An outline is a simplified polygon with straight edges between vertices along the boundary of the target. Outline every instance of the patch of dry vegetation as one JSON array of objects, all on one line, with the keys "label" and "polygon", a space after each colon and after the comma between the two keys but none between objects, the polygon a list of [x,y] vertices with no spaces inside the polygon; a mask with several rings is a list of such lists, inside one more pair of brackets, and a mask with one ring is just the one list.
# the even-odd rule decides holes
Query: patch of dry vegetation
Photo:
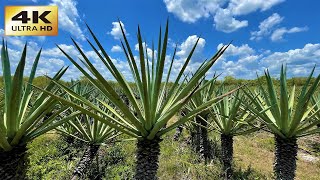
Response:
[{"label": "patch of dry vegetation", "polygon": [[[237,166],[244,167],[250,166],[256,171],[267,176],[269,179],[273,179],[273,166],[274,154],[273,150],[274,142],[272,135],[264,132],[259,132],[246,136],[240,136],[235,138],[234,148],[234,152],[235,162]],[[311,180],[318,180],[320,176],[320,161],[312,162],[305,159],[300,156],[305,153],[303,150],[299,149],[297,164],[296,179],[300,179],[302,180],[306,179]],[[313,138],[315,139],[320,137],[319,135],[315,135],[311,137],[302,138],[298,143],[301,148],[309,147],[308,151],[312,157],[316,157],[318,156],[316,152],[312,152],[312,143],[316,142],[309,140]]]}]

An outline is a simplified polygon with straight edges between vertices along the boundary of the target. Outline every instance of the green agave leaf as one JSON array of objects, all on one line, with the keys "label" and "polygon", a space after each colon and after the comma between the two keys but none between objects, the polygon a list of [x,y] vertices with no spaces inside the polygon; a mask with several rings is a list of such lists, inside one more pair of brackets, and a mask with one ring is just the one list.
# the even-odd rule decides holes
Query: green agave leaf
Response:
[{"label": "green agave leaf", "polygon": [[[97,48],[88,40],[88,42],[94,51],[112,75],[120,87],[119,90],[127,97],[130,104],[133,108],[127,107],[115,89],[101,74],[90,61],[78,44],[73,40],[74,44],[82,57],[80,60],[86,68],[82,68],[74,59],[60,48],[60,49],[66,56],[85,76],[106,99],[99,99],[98,105],[91,102],[85,97],[66,87],[60,83],[52,81],[66,92],[73,99],[66,99],[46,90],[42,90],[43,93],[52,97],[63,104],[68,105],[100,122],[94,122],[93,131],[98,132],[102,126],[98,123],[103,123],[122,132],[134,137],[141,138],[141,137],[151,139],[169,130],[171,127],[159,133],[163,127],[169,120],[173,116],[190,100],[193,95],[203,93],[199,90],[203,87],[198,85],[204,78],[205,74],[225,51],[229,45],[224,46],[210,59],[202,64],[190,78],[187,82],[183,75],[189,62],[191,61],[192,55],[196,48],[197,42],[195,44],[182,67],[181,71],[170,87],[168,84],[175,55],[175,51],[171,61],[169,71],[164,82],[161,81],[165,78],[164,67],[166,59],[169,27],[167,21],[163,39],[161,29],[160,30],[157,55],[155,56],[153,42],[152,45],[152,55],[151,59],[152,65],[149,66],[148,52],[144,46],[139,26],[137,35],[139,51],[139,58],[140,64],[137,63],[122,26],[119,20],[123,36],[123,40],[121,44],[133,76],[134,86],[137,89],[136,93],[140,100],[137,100],[134,90],[125,79],[121,72],[117,68],[110,58],[93,32],[88,26],[88,28],[93,38]],[[216,99],[211,99],[205,104],[196,109],[188,118],[184,119],[179,122],[184,122],[190,119],[214,103],[219,100],[220,96]],[[103,110],[107,110],[120,120],[118,120],[106,114]],[[101,118],[94,114],[99,112]],[[97,133],[91,133],[93,137]],[[81,105],[74,103],[78,101]],[[86,71],[90,70],[90,74]]]}]

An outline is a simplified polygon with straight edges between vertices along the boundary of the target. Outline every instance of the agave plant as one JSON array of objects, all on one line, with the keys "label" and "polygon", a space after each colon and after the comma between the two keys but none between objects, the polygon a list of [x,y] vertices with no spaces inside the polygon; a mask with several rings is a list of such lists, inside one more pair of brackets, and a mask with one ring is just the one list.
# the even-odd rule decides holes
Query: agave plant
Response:
[{"label": "agave plant", "polygon": [[[314,73],[315,68],[313,68],[310,75],[303,86],[300,94],[296,103],[295,102],[295,85],[289,94],[287,88],[286,67],[282,65],[280,76],[280,94],[277,93],[268,70],[265,71],[265,78],[267,82],[265,89],[260,83],[259,88],[260,92],[253,92],[248,89],[244,92],[251,101],[252,105],[246,105],[250,110],[258,116],[260,120],[264,123],[270,132],[274,134],[275,138],[275,155],[274,172],[277,179],[293,180],[295,176],[297,152],[298,148],[297,142],[297,138],[320,132],[318,128],[314,128],[320,121],[320,120],[314,117],[319,113],[320,109],[316,109],[316,105],[309,106],[311,99],[316,90],[319,85],[320,75],[318,75],[313,83],[311,81],[312,76]],[[319,103],[318,99],[317,102],[315,104]],[[268,110],[262,111],[268,108]]]},{"label": "agave plant", "polygon": [[[320,120],[320,102],[319,104],[320,100],[320,93],[317,94],[319,95],[314,95],[311,100],[311,106],[314,107],[313,110],[314,113],[316,113],[315,117],[313,117],[319,120]],[[318,128],[320,128],[320,121],[317,125]]]},{"label": "agave plant", "polygon": [[[93,160],[96,156],[101,145],[105,145],[105,143],[109,142],[121,133],[115,131],[115,130],[106,124],[92,118],[85,114],[80,114],[80,115],[70,120],[55,129],[60,133],[60,134],[68,139],[76,139],[84,142],[88,144],[83,156],[75,168],[72,179],[82,178],[85,174],[87,167],[91,165]],[[88,99],[92,102],[97,103],[95,99],[99,94],[94,93],[94,88],[88,84],[83,85],[79,82],[75,83],[71,83],[71,88],[80,95]],[[73,109],[69,109],[64,114],[73,114]],[[60,119],[66,119],[70,115],[63,115]],[[101,107],[107,114],[108,110],[104,107]],[[67,96],[68,99],[72,101],[73,97]],[[113,114],[109,113],[110,117]]]},{"label": "agave plant", "polygon": [[[119,135],[119,132],[117,132],[112,128],[105,124],[84,114],[82,114],[69,121],[64,125],[57,128],[60,133],[66,136],[70,136],[87,143],[89,147],[85,151],[83,156],[75,168],[72,179],[76,179],[80,178],[84,176],[88,166],[90,166],[98,151],[101,145],[103,145],[109,142]],[[73,129],[72,134],[69,134],[70,128]],[[69,118],[67,116],[63,118]]]},{"label": "agave plant", "polygon": [[[232,97],[226,97],[218,103],[214,104],[210,110],[210,116],[213,121],[209,121],[209,128],[212,128],[220,134],[221,146],[221,157],[223,165],[223,170],[225,179],[231,179],[233,174],[233,137],[239,135],[243,135],[251,133],[259,129],[254,123],[255,118],[247,108],[243,107],[242,101],[245,101],[244,97],[241,94],[240,96],[239,91]],[[217,92],[217,95],[221,94],[225,91],[225,87],[221,87]]]},{"label": "agave plant", "polygon": [[[1,54],[2,67],[4,84],[4,89],[3,118],[0,119],[0,175],[1,179],[25,179],[25,173],[27,162],[27,151],[26,144],[35,138],[53,129],[64,122],[53,122],[55,117],[69,107],[63,106],[44,122],[42,121],[48,112],[50,112],[57,106],[58,102],[53,98],[49,97],[42,93],[36,96],[31,86],[35,75],[38,62],[40,58],[41,50],[38,53],[33,64],[27,85],[23,81],[24,69],[26,60],[27,44],[25,46],[13,77],[11,75],[9,56],[7,46],[3,39]],[[66,67],[57,72],[53,79],[58,80],[66,72]],[[53,91],[55,86],[52,82],[45,89],[48,91]]]},{"label": "agave plant", "polygon": [[[132,112],[121,99],[115,90],[90,61],[84,52],[76,42],[72,39],[76,48],[82,56],[81,61],[91,73],[90,74],[83,68],[69,55],[61,48],[60,49],[66,56],[86,77],[112,104],[112,106],[102,100],[97,99],[101,105],[113,113],[112,117],[99,107],[57,81],[52,80],[70,95],[82,103],[82,106],[45,90],[42,91],[64,104],[71,106],[95,119],[100,121],[121,132],[137,139],[136,171],[135,176],[136,179],[156,179],[160,149],[161,136],[192,118],[205,109],[222,98],[234,92],[235,90],[221,96],[213,98],[187,114],[187,115],[169,126],[163,127],[190,99],[193,95],[199,93],[202,89],[199,82],[205,74],[223,53],[228,46],[224,46],[211,58],[200,66],[191,78],[186,82],[185,78],[182,78],[198,42],[196,42],[177,76],[170,87],[168,85],[176,51],[174,51],[170,64],[167,76],[164,76],[164,68],[166,57],[168,38],[168,21],[167,23],[163,40],[161,30],[159,37],[157,55],[155,55],[154,47],[152,44],[152,56],[150,62],[143,44],[139,26],[137,35],[139,47],[139,58],[135,59],[127,38],[120,23],[124,42],[121,41],[124,53],[127,59],[137,91],[140,100],[138,101],[132,89],[127,81],[106,52],[97,38],[88,26],[89,31],[98,47],[98,50],[89,39],[88,42],[101,61],[110,72],[125,94],[134,110]],[[137,60],[140,64],[140,68],[138,68]],[[162,82],[163,78],[166,81]],[[166,93],[167,98],[164,98]]]},{"label": "agave plant", "polygon": [[[90,84],[88,83],[83,83],[80,81],[74,81],[72,79],[70,84],[69,84],[71,89],[81,95],[86,97],[90,97],[91,93],[95,92],[94,91],[94,87],[90,86]],[[64,132],[61,132],[62,137],[66,139],[64,140],[72,146],[75,139],[72,135],[77,135],[77,131],[68,123],[65,123],[60,126],[57,128],[62,128]],[[63,118],[67,116],[73,112],[73,109],[69,109],[62,114],[60,114],[59,118]],[[71,100],[73,99],[73,98],[67,95],[65,95],[65,97]],[[56,131],[59,133],[60,133],[60,131]],[[92,99],[93,98],[89,99],[92,100]]]},{"label": "agave plant", "polygon": [[[200,153],[202,159],[204,159],[206,163],[209,157],[208,142],[208,135],[207,128],[209,113],[209,109],[208,109],[199,113],[194,119],[194,123],[189,123],[192,127],[188,129],[191,129],[191,134],[192,142],[194,142],[193,146],[194,146],[195,151]],[[214,96],[214,92],[215,82],[217,77],[214,76],[210,81],[202,81],[203,84],[207,86],[203,86],[203,90],[197,94],[193,95],[189,102],[186,104],[185,109],[187,112],[191,112],[195,109],[196,109],[203,104],[211,100]]]}]

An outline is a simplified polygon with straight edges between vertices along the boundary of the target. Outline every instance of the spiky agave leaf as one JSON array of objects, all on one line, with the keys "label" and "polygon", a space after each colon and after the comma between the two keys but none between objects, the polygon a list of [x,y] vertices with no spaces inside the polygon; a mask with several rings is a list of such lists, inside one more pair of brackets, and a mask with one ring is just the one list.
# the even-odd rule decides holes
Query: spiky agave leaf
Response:
[{"label": "spiky agave leaf", "polygon": [[[88,116],[87,114],[81,114],[78,116],[74,117],[65,123],[55,129],[65,136],[69,136],[80,140],[85,142],[91,145],[100,145],[104,143],[113,139],[121,133],[117,132],[112,128],[106,124]],[[100,103],[96,98],[100,95],[96,93],[94,88],[88,84],[83,84],[80,82],[75,83],[72,87],[73,90],[82,96],[85,97],[98,106]],[[64,116],[59,116],[62,120],[69,117],[75,110],[71,108],[66,111]],[[72,101],[73,98],[66,94],[68,100]],[[101,107],[107,114],[109,110],[103,107]]]},{"label": "spiky agave leaf", "polygon": [[[319,85],[320,79],[320,74],[312,84],[311,79],[315,69],[314,67],[303,87],[296,103],[294,101],[295,97],[295,86],[293,86],[290,95],[288,92],[286,78],[286,67],[282,65],[280,76],[280,94],[277,93],[268,70],[265,71],[265,77],[267,81],[267,86],[266,90],[261,84],[260,89],[261,94],[259,94],[248,91],[244,91],[250,99],[253,105],[248,105],[249,109],[256,114],[275,136],[275,155],[274,172],[276,176],[276,179],[294,179],[296,167],[296,159],[298,150],[297,137],[305,136],[319,132],[319,129],[313,129],[314,126],[318,124],[320,120],[315,118],[318,110],[315,110],[315,106],[309,106],[311,99]],[[267,108],[267,106],[271,107],[267,111],[257,112]]]},{"label": "spiky agave leaf", "polygon": [[[140,100],[137,100],[136,95],[132,88],[106,52],[97,38],[89,27],[88,28],[98,48],[93,45],[89,39],[88,42],[94,51],[119,85],[132,106],[133,112],[123,101],[110,82],[108,82],[92,63],[77,43],[72,39],[81,56],[80,61],[87,69],[82,68],[72,57],[59,47],[66,56],[107,99],[108,101],[99,100],[101,105],[97,106],[86,98],[76,93],[66,86],[54,80],[54,82],[77,101],[82,103],[80,105],[46,90],[41,91],[47,94],[64,104],[68,105],[97,120],[100,121],[117,130],[138,139],[137,146],[137,162],[135,179],[155,179],[158,167],[158,160],[159,160],[161,136],[167,132],[184,123],[206,109],[215,102],[232,93],[236,90],[214,98],[198,107],[187,115],[168,127],[163,127],[190,99],[193,95],[199,93],[202,88],[199,83],[205,74],[229,46],[224,46],[211,58],[200,66],[187,83],[183,81],[182,76],[185,72],[190,61],[199,39],[195,44],[172,85],[168,86],[175,56],[175,52],[170,62],[169,71],[163,84],[162,81],[165,76],[164,69],[167,54],[168,32],[168,21],[162,44],[161,29],[158,44],[157,57],[155,57],[154,48],[152,48],[152,57],[150,62],[143,46],[140,28],[138,28],[138,33],[139,59],[136,60],[120,23],[122,31],[124,42],[121,42],[123,50],[128,62],[134,80],[133,84],[137,87],[137,93]],[[112,116],[105,112],[101,106],[109,110]]]},{"label": "spiky agave leaf", "polygon": [[[140,32],[140,28],[138,28],[138,34],[139,54],[140,68],[139,68],[128,41],[124,32],[122,46],[134,79],[134,83],[137,87],[138,95],[142,101],[137,100],[132,88],[106,52],[95,35],[89,27],[88,28],[98,47],[98,50],[88,39],[88,42],[107,69],[110,71],[116,81],[122,89],[122,91],[127,97],[137,115],[132,112],[121,99],[115,90],[90,61],[78,44],[72,39],[76,47],[82,56],[81,61],[86,67],[90,71],[91,75],[83,68],[69,55],[64,50],[59,47],[66,56],[84,75],[114,106],[111,106],[106,103],[100,103],[116,116],[119,120],[105,113],[102,109],[57,81],[53,81],[68,93],[72,97],[83,103],[83,107],[72,102],[44,90],[43,92],[62,102],[79,110],[98,120],[102,121],[117,130],[135,137],[146,138],[151,140],[157,136],[158,137],[173,129],[177,126],[187,121],[195,116],[200,112],[208,108],[210,105],[235,91],[230,92],[218,97],[214,98],[203,104],[175,123],[165,128],[162,127],[186,104],[193,95],[200,92],[199,81],[223,53],[228,46],[224,46],[211,58],[200,66],[188,82],[184,82],[183,86],[181,85],[182,77],[190,60],[198,42],[196,42],[185,62],[182,67],[172,86],[168,87],[172,67],[175,57],[175,52],[170,63],[168,75],[162,87],[162,80],[164,76],[164,66],[166,58],[168,35],[168,22],[167,24],[164,37],[162,44],[161,30],[159,37],[158,54],[155,58],[154,49],[150,63],[142,43],[142,38]],[[169,89],[166,98],[162,95]],[[102,115],[99,118],[93,111]]]},{"label": "spiky agave leaf", "polygon": [[[29,78],[28,82],[24,83],[23,79],[24,75],[24,69],[26,61],[27,47],[27,43],[25,46],[22,53],[21,58],[13,75],[13,78],[11,75],[9,55],[7,46],[3,40],[1,52],[1,57],[3,74],[4,88],[3,116],[0,120],[0,177],[3,179],[26,179],[26,171],[28,164],[28,157],[26,144],[36,137],[45,133],[53,129],[64,121],[55,122],[54,119],[59,113],[69,108],[67,106],[63,106],[56,112],[46,120],[48,114],[51,114],[52,110],[57,108],[57,106],[61,106],[58,101],[53,98],[42,93],[38,94],[33,90],[31,84],[34,79],[38,62],[40,58],[41,50],[38,53],[34,61]],[[51,82],[45,89],[49,92],[55,92],[60,94],[54,83]],[[65,72],[67,68],[61,68],[53,78],[58,81]]]},{"label": "spiky agave leaf", "polygon": [[247,96],[252,104],[252,105],[247,104],[248,109],[256,114],[259,118],[270,130],[272,132],[283,138],[299,137],[314,134],[320,131],[313,129],[313,127],[320,123],[320,119],[315,118],[320,109],[317,109],[317,101],[313,106],[309,106],[311,100],[319,85],[320,75],[318,75],[312,84],[311,79],[314,73],[315,67],[312,70],[298,97],[298,102],[295,104],[295,87],[294,85],[290,93],[287,90],[286,67],[283,65],[281,69],[280,80],[280,94],[277,93],[273,84],[270,74],[268,70],[265,71],[265,78],[267,82],[267,88],[264,88],[260,83],[259,87],[259,91],[252,92],[249,88],[243,91]]},{"label": "spiky agave leaf", "polygon": [[[259,129],[259,127],[256,127],[254,120],[257,118],[244,106],[242,102],[246,100],[244,96],[239,91],[233,95],[229,97],[225,97],[219,102],[213,105],[210,109],[210,114],[212,121],[209,121],[209,126],[213,129],[219,133],[221,142],[221,155],[223,166],[223,171],[225,175],[226,179],[231,179],[233,175],[233,137],[237,135],[249,134]],[[217,94],[221,94],[226,91],[226,87],[222,86],[216,91]]]},{"label": "spiky agave leaf", "polygon": [[[208,102],[209,101],[214,97],[216,97],[214,93],[215,87],[216,87],[215,82],[218,77],[219,76],[214,76],[212,79],[208,80],[203,80],[202,83],[202,87],[203,87],[201,91],[199,91],[199,93],[193,95],[190,100],[185,106],[185,108],[186,112],[190,112],[196,109],[204,103]],[[200,117],[205,118],[205,115],[209,114],[209,109],[205,110],[198,114],[198,116],[202,116]],[[221,94],[220,94],[218,95],[223,95]],[[187,80],[188,82],[188,79]]]},{"label": "spiky agave leaf", "polygon": [[[232,96],[225,97],[220,101],[212,106],[210,109],[210,115],[213,120],[209,122],[209,126],[217,131],[221,134],[229,135],[232,136],[249,134],[261,128],[255,124],[256,116],[250,112],[248,108],[244,106],[243,102],[247,100],[244,95],[241,95],[239,91]],[[222,86],[216,93],[221,95],[225,91],[225,87]]]},{"label": "spiky agave leaf", "polygon": [[[316,123],[317,120],[320,120],[320,94],[319,92],[317,96],[316,94],[312,97],[311,101],[311,105],[309,106],[313,107],[312,113],[316,115],[312,118],[314,118]],[[320,127],[320,122],[317,125],[319,129]]]},{"label": "spiky agave leaf", "polygon": [[[201,159],[205,160],[206,163],[209,158],[210,158],[209,150],[208,129],[208,124],[209,110],[204,110],[195,117],[190,122],[185,124],[186,128],[190,131],[190,136],[191,144],[195,152],[196,151],[201,157]],[[202,90],[192,96],[190,100],[184,107],[185,107],[182,113],[187,114],[188,112],[192,112],[192,111],[213,98],[215,83],[217,76],[214,75],[212,79],[208,81],[203,79],[201,83],[202,85]],[[177,127],[178,131],[181,127]],[[187,81],[189,80],[187,77]]]},{"label": "spiky agave leaf", "polygon": [[[7,47],[3,39],[2,45],[1,56],[4,84],[4,88],[3,119],[0,119],[0,148],[6,151],[10,151],[14,146],[24,144],[28,142],[32,139],[40,135],[41,134],[31,135],[31,134],[36,131],[44,133],[54,128],[58,123],[50,123],[54,120],[48,121],[48,126],[38,126],[44,116],[54,108],[58,103],[58,101],[51,97],[49,97],[43,93],[39,94],[34,102],[30,102],[34,94],[31,84],[35,76],[37,65],[40,58],[41,50],[38,53],[33,64],[29,78],[28,83],[23,83],[24,68],[26,60],[27,44],[24,47],[20,60],[12,79],[11,75],[9,55]],[[67,68],[61,68],[53,78],[58,81],[65,72]],[[53,82],[45,88],[48,91],[53,91],[55,86]],[[63,107],[61,109],[66,109],[69,107]],[[32,107],[28,106],[32,103]]]}]

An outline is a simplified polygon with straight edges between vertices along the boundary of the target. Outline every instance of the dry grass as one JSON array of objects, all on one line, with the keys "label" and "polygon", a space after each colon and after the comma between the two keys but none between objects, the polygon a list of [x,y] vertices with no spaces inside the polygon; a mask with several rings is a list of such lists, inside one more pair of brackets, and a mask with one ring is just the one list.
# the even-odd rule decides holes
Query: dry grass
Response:
[{"label": "dry grass", "polygon": [[[191,151],[190,146],[186,142],[188,137],[188,133],[185,129],[179,141],[171,141],[175,130],[165,135],[161,144],[161,151],[158,175],[160,180],[174,179],[180,180],[224,179],[220,177],[221,172],[221,164],[218,162],[213,162],[206,165],[198,160],[198,155]],[[69,145],[53,132],[50,134],[46,134],[36,139],[29,145],[31,164],[28,175],[32,179],[52,179],[52,177],[58,177],[55,179],[68,179],[72,171],[74,166],[82,155],[81,148],[70,147],[71,154],[73,154],[73,158],[68,160],[69,154],[64,154],[61,150]],[[274,142],[271,134],[263,132],[259,132],[246,136],[241,136],[235,137],[234,146],[234,157],[236,168],[237,179],[255,180],[256,179],[273,179]],[[109,147],[101,147],[101,151],[105,154],[100,157],[101,163],[99,168],[104,168],[103,175],[106,179],[130,179],[134,173],[135,157],[135,141],[125,141]],[[301,153],[310,153],[311,155],[320,159],[320,153],[318,148],[320,147],[320,135],[302,138],[298,141],[299,146],[305,151],[299,150],[299,156],[296,179],[301,180],[318,180],[320,176],[320,161],[312,163],[307,161],[301,157]],[[212,139],[219,136],[213,133],[209,135]],[[169,124],[175,121],[174,117]],[[118,162],[112,164],[115,160]]]},{"label": "dry grass", "polygon": [[[274,156],[273,149],[274,143],[272,135],[265,133],[259,133],[261,132],[255,134],[247,136],[240,136],[235,138],[234,148],[234,152],[235,162],[237,166],[244,167],[250,166],[259,173],[266,175],[269,179],[273,179],[273,168]],[[320,161],[315,162],[311,162],[301,158],[302,151],[300,149],[297,164],[296,179],[305,180],[305,179],[312,180],[318,180],[320,176]],[[299,141],[299,146],[306,146],[305,139]],[[313,152],[311,155],[316,156]]]}]

